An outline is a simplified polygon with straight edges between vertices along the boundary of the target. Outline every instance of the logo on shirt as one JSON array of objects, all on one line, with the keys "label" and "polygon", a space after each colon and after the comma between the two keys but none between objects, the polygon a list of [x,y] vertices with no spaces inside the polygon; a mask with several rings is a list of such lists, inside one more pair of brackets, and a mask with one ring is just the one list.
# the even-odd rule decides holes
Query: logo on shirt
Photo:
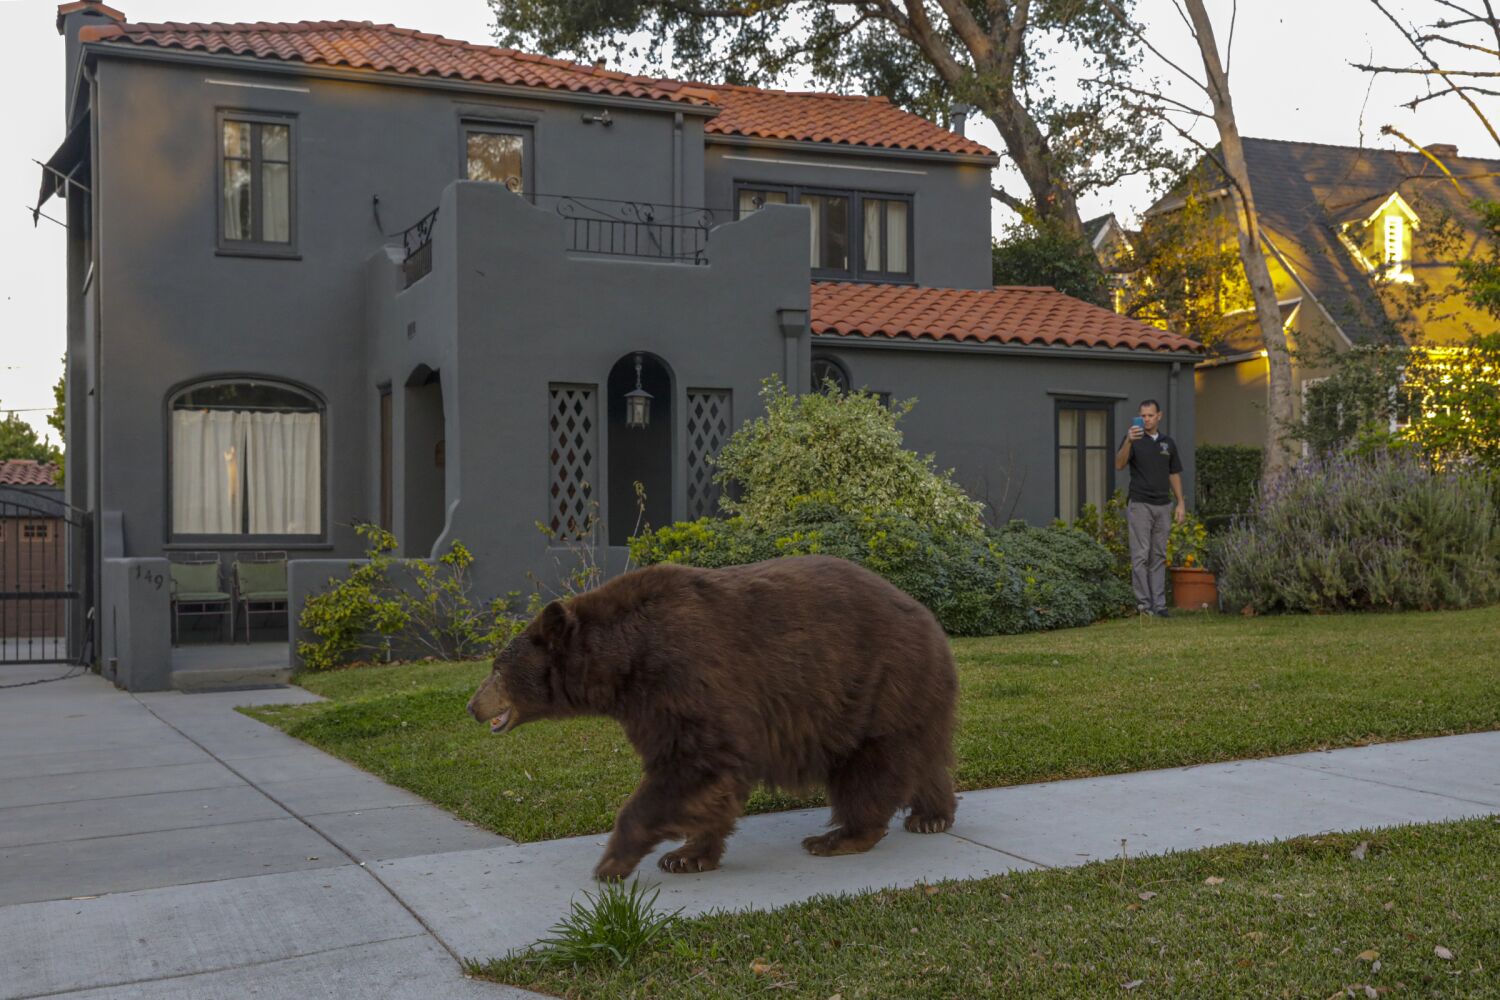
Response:
[{"label": "logo on shirt", "polygon": [[1170,455],[1170,444],[1164,440],[1159,443],[1159,451],[1162,456],[1166,456]]}]

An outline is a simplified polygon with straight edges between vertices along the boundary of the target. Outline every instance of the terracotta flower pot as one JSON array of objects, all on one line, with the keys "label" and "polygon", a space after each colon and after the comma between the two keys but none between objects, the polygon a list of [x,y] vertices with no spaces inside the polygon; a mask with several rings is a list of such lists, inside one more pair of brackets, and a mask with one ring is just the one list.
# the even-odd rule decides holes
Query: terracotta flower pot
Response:
[{"label": "terracotta flower pot", "polygon": [[1218,599],[1215,575],[1209,570],[1196,567],[1172,567],[1169,571],[1174,608],[1185,610],[1199,610],[1205,608],[1217,609]]}]

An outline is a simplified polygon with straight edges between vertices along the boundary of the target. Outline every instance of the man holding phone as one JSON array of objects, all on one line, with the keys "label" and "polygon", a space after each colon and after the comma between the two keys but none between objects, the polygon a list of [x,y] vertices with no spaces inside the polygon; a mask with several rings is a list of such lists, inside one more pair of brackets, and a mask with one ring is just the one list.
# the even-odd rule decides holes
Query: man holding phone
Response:
[{"label": "man holding phone", "polygon": [[1130,468],[1127,519],[1132,569],[1132,583],[1139,613],[1168,618],[1165,602],[1167,542],[1173,520],[1180,523],[1185,519],[1186,509],[1181,480],[1181,463],[1177,443],[1158,429],[1163,415],[1158,401],[1149,398],[1140,404],[1139,411],[1116,455],[1116,469]]}]

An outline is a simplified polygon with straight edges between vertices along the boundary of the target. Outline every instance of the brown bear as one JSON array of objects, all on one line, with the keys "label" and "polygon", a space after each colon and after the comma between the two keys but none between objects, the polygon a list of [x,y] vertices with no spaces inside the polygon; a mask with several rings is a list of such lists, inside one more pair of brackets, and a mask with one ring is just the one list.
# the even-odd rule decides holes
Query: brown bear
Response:
[{"label": "brown bear", "polygon": [[715,870],[751,789],[758,783],[796,792],[825,784],[832,809],[832,830],[802,842],[814,856],[865,852],[883,838],[892,815],[907,807],[906,829],[924,834],[945,831],[953,824],[956,803],[950,774],[957,680],[951,648],[938,622],[924,606],[869,570],[841,559],[800,555],[718,570],[663,564],[630,572],[565,603],[554,601],[502,652],[467,707],[496,734],[538,719],[600,714],[618,720],[643,762],[644,778],[619,812],[596,877],[622,879],[663,839],[686,841],[659,861],[669,873]]}]

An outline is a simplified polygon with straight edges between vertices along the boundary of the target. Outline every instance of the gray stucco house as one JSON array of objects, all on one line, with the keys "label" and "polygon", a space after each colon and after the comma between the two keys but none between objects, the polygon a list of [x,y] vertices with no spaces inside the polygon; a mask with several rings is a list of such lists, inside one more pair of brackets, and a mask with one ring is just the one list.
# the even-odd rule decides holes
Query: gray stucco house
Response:
[{"label": "gray stucco house", "polygon": [[[1109,450],[1140,397],[1161,398],[1176,436],[1191,440],[1193,343],[1044,289],[992,289],[990,274],[990,149],[877,99],[659,81],[372,23],[140,24],[88,0],[61,5],[57,24],[67,43],[67,137],[44,171],[42,197],[64,196],[69,229],[68,502],[91,513],[100,561],[90,572],[106,660],[121,642],[114,621],[156,614],[124,591],[132,563],[186,551],[287,550],[295,591],[361,552],[352,525],[374,520],[396,532],[404,555],[425,556],[459,538],[474,551],[480,588],[497,594],[555,570],[555,549],[596,513],[604,561],[617,566],[636,517],[632,483],[644,483],[650,524],[715,512],[707,462],[735,427],[758,412],[758,384],[772,374],[802,392],[825,379],[921,402],[905,424],[908,444],[947,467],[1001,518],[1048,521],[1113,488]],[[647,426],[629,426],[627,401],[636,390],[650,394]]]}]

